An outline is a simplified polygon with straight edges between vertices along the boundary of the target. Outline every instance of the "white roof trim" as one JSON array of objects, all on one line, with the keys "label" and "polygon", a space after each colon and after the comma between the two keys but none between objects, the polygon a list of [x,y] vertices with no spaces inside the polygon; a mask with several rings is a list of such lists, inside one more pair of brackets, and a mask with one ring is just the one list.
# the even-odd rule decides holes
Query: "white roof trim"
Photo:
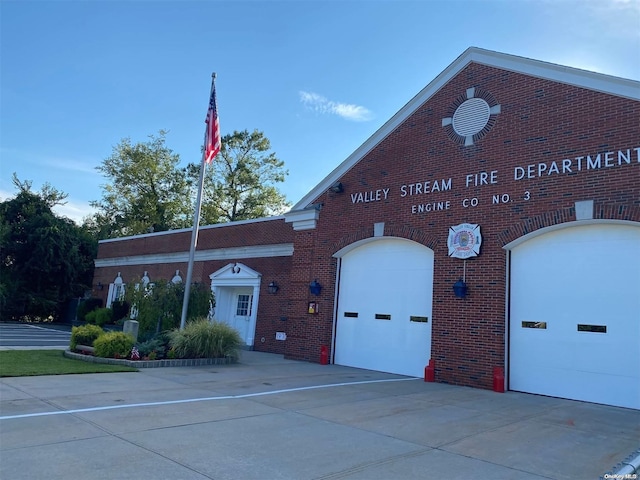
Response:
[{"label": "white roof trim", "polygon": [[448,82],[471,62],[477,63],[527,75],[635,100],[640,100],[640,82],[579,69],[473,47],[470,47],[411,100],[313,189],[292,207],[291,211],[302,210],[306,208],[374,148],[421,106],[435,94]]},{"label": "white roof trim", "polygon": [[[293,255],[293,243],[282,244],[226,248],[195,251],[194,260],[198,262],[212,260],[230,260],[250,258],[263,258],[289,256]],[[189,251],[160,254],[155,254],[102,258],[96,259],[94,263],[96,268],[100,268],[117,266],[146,265],[171,263],[188,262]]]}]

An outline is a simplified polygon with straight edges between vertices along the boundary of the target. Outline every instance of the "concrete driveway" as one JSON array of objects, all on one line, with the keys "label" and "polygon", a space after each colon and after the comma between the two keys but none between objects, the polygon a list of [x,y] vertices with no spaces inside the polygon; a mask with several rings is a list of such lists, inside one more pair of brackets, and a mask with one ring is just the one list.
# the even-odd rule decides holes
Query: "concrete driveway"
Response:
[{"label": "concrete driveway", "polygon": [[459,479],[597,479],[640,446],[640,411],[511,392],[500,393],[434,383],[405,377],[333,365],[327,366],[284,360],[281,356],[244,351],[238,365],[147,369],[132,373],[6,378],[0,379],[0,479],[117,479],[130,478],[179,479]]}]

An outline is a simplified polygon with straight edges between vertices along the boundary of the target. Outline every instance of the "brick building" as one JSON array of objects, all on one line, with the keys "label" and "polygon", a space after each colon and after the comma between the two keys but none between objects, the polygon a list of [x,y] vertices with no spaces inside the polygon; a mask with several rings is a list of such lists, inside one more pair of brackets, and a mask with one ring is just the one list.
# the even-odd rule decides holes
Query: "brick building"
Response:
[{"label": "brick building", "polygon": [[[249,346],[262,351],[282,353],[289,358],[319,361],[321,346],[327,346],[333,363],[420,377],[431,360],[437,381],[486,388],[493,387],[495,368],[502,369],[508,389],[640,409],[640,185],[640,83],[586,71],[470,47],[282,217],[201,228],[193,280],[211,283],[217,298],[216,317],[237,326]],[[108,300],[117,294],[118,284],[147,273],[150,278],[168,278],[186,271],[190,230],[151,234],[100,242],[94,284],[109,285],[101,294]],[[269,283],[280,287],[270,294]]]}]

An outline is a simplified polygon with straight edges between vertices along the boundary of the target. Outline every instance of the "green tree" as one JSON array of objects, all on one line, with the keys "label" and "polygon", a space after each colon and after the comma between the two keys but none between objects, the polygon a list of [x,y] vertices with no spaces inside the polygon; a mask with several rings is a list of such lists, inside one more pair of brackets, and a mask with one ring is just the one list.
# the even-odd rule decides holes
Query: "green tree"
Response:
[{"label": "green tree", "polygon": [[[84,226],[98,238],[117,237],[192,227],[200,169],[200,164],[189,163],[185,168],[179,167],[179,156],[165,145],[166,131],[160,131],[158,136],[150,136],[149,142],[132,144],[130,139],[124,139],[113,149],[113,153],[97,168],[107,179],[101,200],[90,202],[98,211],[92,217],[85,219]],[[200,221],[202,225],[264,217],[284,212],[290,204],[275,185],[284,181],[288,173],[284,168],[284,163],[270,150],[271,144],[261,131],[244,131],[223,136],[221,152],[206,170],[205,184]]]},{"label": "green tree", "polygon": [[180,157],[166,146],[166,132],[161,130],[157,136],[151,135],[147,142],[132,144],[131,140],[126,138],[113,148],[112,155],[104,160],[97,168],[107,179],[107,183],[102,186],[103,194],[101,200],[90,203],[98,212],[86,222],[88,227],[94,231],[99,238],[118,237],[187,227],[192,224],[193,212],[189,195],[189,181],[184,168],[179,168]]},{"label": "green tree", "polygon": [[[290,205],[283,194],[275,186],[284,181],[288,174],[283,161],[279,160],[274,152],[270,152],[271,146],[269,139],[256,129],[252,132],[245,130],[223,136],[221,140],[222,147],[220,152],[206,171],[205,186],[202,203],[201,225],[257,218],[283,213]],[[199,166],[191,164],[189,170],[193,185],[197,185],[197,177],[199,173]]]},{"label": "green tree", "polygon": [[3,319],[19,320],[28,317],[34,319],[59,318],[65,302],[70,299],[80,297],[91,284],[93,273],[93,261],[97,252],[97,245],[89,233],[69,219],[58,217],[52,212],[51,207],[61,202],[67,195],[46,184],[40,194],[31,192],[31,182],[19,182],[14,173],[14,182],[20,191],[15,198],[0,203],[0,309]]},{"label": "green tree", "polygon": [[[130,283],[125,291],[125,302],[131,306],[130,316],[135,318],[139,323],[139,331],[142,338],[146,338],[162,331],[170,330],[179,327],[181,319],[182,307],[185,288],[183,283],[174,284],[165,280],[160,280],[149,285],[145,288],[140,280]],[[210,288],[204,284],[194,283],[190,290],[189,303],[187,315],[188,320],[208,315],[210,308],[214,301],[213,294]]]},{"label": "green tree", "polygon": [[[40,192],[35,193],[50,209],[57,205],[63,205],[68,202],[64,201],[68,198],[68,194],[57,189],[47,182],[42,185]],[[31,193],[32,185],[32,181],[28,180],[23,181],[19,180],[15,171],[12,176],[12,182],[19,192],[26,192]]]}]

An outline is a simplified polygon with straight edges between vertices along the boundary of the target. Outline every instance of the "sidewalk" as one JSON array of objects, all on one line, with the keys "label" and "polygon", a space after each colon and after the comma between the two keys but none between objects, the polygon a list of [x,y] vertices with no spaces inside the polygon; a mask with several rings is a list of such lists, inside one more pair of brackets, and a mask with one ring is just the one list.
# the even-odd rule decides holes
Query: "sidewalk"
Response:
[{"label": "sidewalk", "polygon": [[512,392],[503,394],[333,365],[321,365],[285,360],[279,355],[244,351],[236,365],[150,369],[130,373],[8,378],[0,379],[0,478],[49,479],[86,478],[97,479],[148,478],[194,479],[519,479],[597,479],[640,446],[640,411]]}]

